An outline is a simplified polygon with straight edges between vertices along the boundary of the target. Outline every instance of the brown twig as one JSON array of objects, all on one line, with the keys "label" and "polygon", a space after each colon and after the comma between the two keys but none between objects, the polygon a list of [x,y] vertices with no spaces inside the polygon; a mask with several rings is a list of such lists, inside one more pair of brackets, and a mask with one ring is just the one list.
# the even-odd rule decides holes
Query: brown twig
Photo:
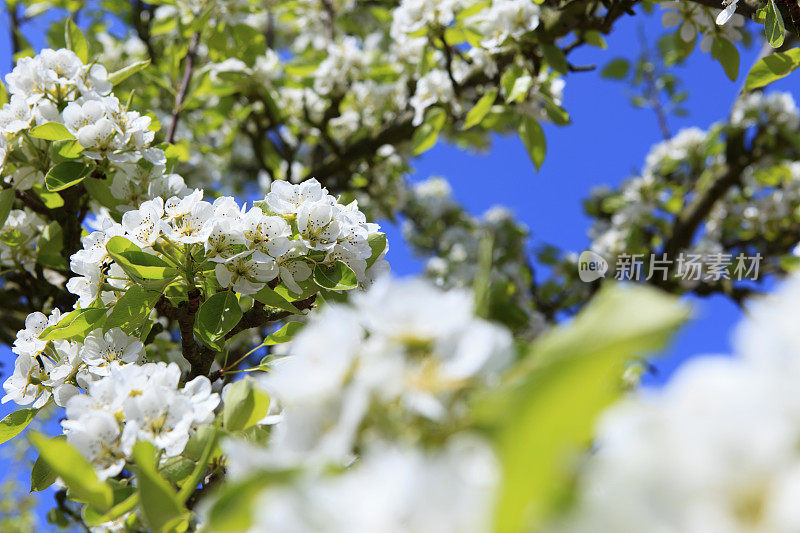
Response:
[{"label": "brown twig", "polygon": [[184,61],[184,73],[178,93],[176,94],[171,118],[171,123],[166,137],[165,142],[169,143],[173,143],[181,111],[193,74],[195,59],[200,40],[199,32],[192,36]]}]

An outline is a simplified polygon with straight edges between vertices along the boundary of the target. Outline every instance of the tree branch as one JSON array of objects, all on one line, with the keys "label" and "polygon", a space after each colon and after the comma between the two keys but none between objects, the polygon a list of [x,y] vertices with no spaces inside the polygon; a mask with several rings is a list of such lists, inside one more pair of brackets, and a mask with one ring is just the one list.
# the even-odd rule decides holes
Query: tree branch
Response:
[{"label": "tree branch", "polygon": [[174,141],[176,130],[184,100],[190,84],[193,75],[194,61],[199,44],[200,36],[199,32],[192,36],[184,61],[184,71],[182,81],[178,92],[175,97],[174,105],[171,118],[171,123],[166,137],[164,142],[171,143]]}]

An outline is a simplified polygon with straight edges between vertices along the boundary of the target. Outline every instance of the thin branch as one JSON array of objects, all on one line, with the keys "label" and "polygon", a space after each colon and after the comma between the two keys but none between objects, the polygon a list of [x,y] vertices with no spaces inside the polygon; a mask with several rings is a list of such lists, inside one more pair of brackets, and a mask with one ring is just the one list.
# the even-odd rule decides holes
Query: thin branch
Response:
[{"label": "thin branch", "polygon": [[200,40],[199,32],[192,36],[184,61],[184,72],[180,87],[175,97],[174,105],[171,118],[171,122],[165,141],[166,143],[173,143],[181,111],[193,74],[195,59]]}]

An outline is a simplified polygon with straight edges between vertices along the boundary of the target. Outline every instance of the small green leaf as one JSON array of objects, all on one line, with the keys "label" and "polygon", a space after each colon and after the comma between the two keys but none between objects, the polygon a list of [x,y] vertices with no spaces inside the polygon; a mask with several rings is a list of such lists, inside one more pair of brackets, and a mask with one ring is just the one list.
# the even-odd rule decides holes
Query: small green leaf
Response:
[{"label": "small green leaf", "polygon": [[57,192],[66,189],[79,183],[90,173],[92,167],[76,161],[65,161],[56,165],[49,170],[45,177],[45,184],[48,191],[53,192]]},{"label": "small green leaf", "polygon": [[240,431],[254,425],[266,416],[269,408],[269,397],[266,392],[256,387],[253,381],[247,377],[228,386],[223,393],[224,410],[223,415],[223,427],[228,431]]},{"label": "small green leaf", "polygon": [[68,159],[73,159],[77,158],[81,155],[83,148],[77,140],[69,140],[65,141],[56,141],[56,150],[59,156]]},{"label": "small green leaf", "polygon": [[607,44],[603,36],[596,30],[588,30],[583,33],[583,38],[589,45],[597,47],[603,49],[607,49]]},{"label": "small green leaf", "polygon": [[144,520],[152,531],[160,533],[168,533],[170,525],[181,518],[186,512],[175,491],[165,479],[156,471],[155,460],[156,450],[150,442],[140,441],[134,446],[133,457],[136,467],[139,500]]},{"label": "small green leaf", "polygon": [[785,37],[785,31],[784,22],[781,14],[776,5],[774,0],[768,0],[765,13],[765,33],[768,43],[774,48],[779,48],[783,44]]},{"label": "small green leaf", "polygon": [[48,327],[40,334],[39,338],[43,340],[52,340],[78,338],[83,337],[91,331],[98,328],[102,327],[106,317],[106,308],[88,308],[75,310],[63,316],[57,324]]},{"label": "small green leaf", "polygon": [[446,112],[441,108],[435,107],[428,110],[424,121],[419,128],[416,129],[412,137],[412,149],[413,155],[419,155],[433,147],[436,143],[440,132],[444,125],[446,120]]},{"label": "small green leaf", "polygon": [[385,234],[379,232],[368,235],[368,243],[371,249],[371,256],[366,260],[368,268],[372,266],[386,249],[388,242]]},{"label": "small green leaf", "polygon": [[36,184],[31,188],[49,209],[57,209],[64,206],[64,201],[60,194],[48,191],[42,184]]},{"label": "small green leaf", "polygon": [[299,310],[288,299],[282,296],[268,286],[266,286],[254,295],[254,299],[265,305],[284,310],[293,314],[304,314]]},{"label": "small green leaf", "polygon": [[133,334],[137,329],[141,327],[147,317],[162,293],[154,291],[149,291],[138,285],[132,285],[118,300],[113,307],[111,312],[108,316],[103,327],[104,332],[114,327],[118,327],[129,334]]},{"label": "small green leaf", "polygon": [[7,442],[24,430],[36,416],[38,409],[31,408],[27,408],[12,412],[5,417],[0,422],[0,444]]},{"label": "small green leaf", "polygon": [[31,137],[52,141],[74,140],[75,138],[67,129],[63,124],[56,122],[49,122],[36,126],[30,130]]},{"label": "small green leaf", "polygon": [[114,85],[118,84],[132,75],[146,68],[150,63],[150,59],[140,61],[127,66],[108,75],[108,81]]},{"label": "small green leaf", "polygon": [[218,348],[217,342],[223,339],[225,335],[239,323],[243,314],[234,291],[221,291],[208,298],[198,309],[195,320],[194,331],[203,342],[211,347]]},{"label": "small green leaf", "polygon": [[795,70],[800,66],[800,47],[790,49],[786,52],[777,52],[767,55],[756,63],[748,74],[745,84],[744,92],[760,88],[786,76]]},{"label": "small green leaf", "polygon": [[735,81],[738,77],[740,62],[740,57],[737,48],[727,39],[720,35],[716,35],[712,42],[711,53],[712,57],[718,60],[722,66],[726,74],[731,81]]},{"label": "small green leaf", "polygon": [[284,325],[283,327],[267,336],[261,345],[266,346],[275,345],[289,342],[304,325],[299,322],[291,321]]},{"label": "small green leaf", "polygon": [[4,225],[9,215],[13,205],[13,201],[15,197],[14,189],[3,189],[0,193],[0,228]]},{"label": "small green leaf", "polygon": [[618,80],[622,80],[627,76],[630,69],[630,62],[624,58],[615,58],[608,62],[602,70],[600,75],[604,78]]},{"label": "small green leaf", "polygon": [[552,69],[561,74],[567,74],[567,70],[568,68],[566,58],[562,50],[553,44],[547,43],[543,43],[540,47],[546,62],[550,65]]},{"label": "small green leaf", "polygon": [[[54,483],[58,476],[46,462],[38,456],[33,466],[31,471],[30,492],[36,492],[44,490],[48,488]],[[65,440],[65,435],[60,435],[53,437],[53,439]]]},{"label": "small green leaf", "polygon": [[86,38],[70,16],[65,23],[65,41],[68,49],[72,50],[84,64],[88,63],[88,52],[89,48]]},{"label": "small green leaf", "polygon": [[530,117],[524,116],[521,122],[519,130],[519,134],[528,152],[530,158],[535,166],[536,170],[540,169],[544,160],[546,152],[546,140],[542,128],[536,120]]},{"label": "small green leaf", "polygon": [[85,502],[98,509],[104,511],[110,508],[113,502],[113,490],[108,484],[100,482],[96,475],[92,466],[79,451],[63,439],[50,439],[39,433],[33,433],[29,436],[40,453],[40,457],[66,484],[72,497],[77,500]]},{"label": "small green leaf", "polygon": [[132,278],[146,287],[155,289],[162,288],[177,276],[177,269],[171,266],[157,256],[144,252],[137,246],[123,237],[115,236],[110,239],[106,245],[106,249],[111,258]]},{"label": "small green leaf", "polygon": [[497,98],[498,92],[497,88],[493,88],[487,92],[478,100],[473,108],[467,113],[464,124],[462,129],[468,129],[480,123],[485,116],[487,115]]},{"label": "small green leaf", "polygon": [[320,263],[315,266],[313,276],[314,280],[320,287],[331,290],[351,290],[358,286],[356,275],[350,267],[341,261],[337,261],[331,266]]}]

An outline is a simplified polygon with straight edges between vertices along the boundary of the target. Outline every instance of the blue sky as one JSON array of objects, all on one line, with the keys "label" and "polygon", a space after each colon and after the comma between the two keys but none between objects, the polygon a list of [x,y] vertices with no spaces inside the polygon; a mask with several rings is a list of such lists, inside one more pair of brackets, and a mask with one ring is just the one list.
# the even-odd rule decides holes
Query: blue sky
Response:
[{"label": "blue sky", "polygon": [[[565,127],[544,125],[548,148],[544,167],[536,174],[519,138],[498,136],[487,154],[467,153],[441,143],[416,161],[412,180],[424,179],[431,175],[442,175],[451,182],[457,199],[471,212],[478,214],[497,204],[507,205],[532,232],[532,244],[551,243],[568,250],[579,251],[587,247],[589,220],[583,214],[581,203],[592,187],[603,184],[616,185],[640,168],[651,145],[661,140],[654,113],[649,110],[638,110],[629,105],[625,84],[601,79],[599,72],[573,73],[566,79],[565,106],[572,118],[572,124]],[[687,105],[689,117],[668,119],[673,134],[683,127],[696,126],[704,128],[726,116],[758,51],[757,46],[743,52],[739,80],[733,84],[723,73],[721,66],[698,49],[677,73],[690,93]],[[723,297],[707,299],[693,299],[695,319],[684,328],[666,354],[654,361],[659,374],[647,379],[652,385],[662,382],[681,361],[694,354],[730,352],[730,329],[742,315],[736,306]],[[638,24],[643,24],[652,46],[662,30],[658,11],[654,16],[622,19],[608,39],[608,50],[584,47],[570,57],[575,64],[596,64],[600,69],[612,56],[636,57],[639,49]],[[402,240],[399,228],[385,225],[391,246],[388,258],[396,275],[419,273],[422,262],[413,256]],[[9,36],[5,29],[0,34],[0,73],[5,74],[10,63]],[[774,84],[773,89],[798,93],[798,76]],[[26,32],[35,46],[42,46],[43,25],[36,25]],[[6,349],[0,349],[3,376],[13,365],[12,354]],[[0,407],[0,418],[14,409],[7,404]],[[7,466],[0,457],[0,472]]]}]

